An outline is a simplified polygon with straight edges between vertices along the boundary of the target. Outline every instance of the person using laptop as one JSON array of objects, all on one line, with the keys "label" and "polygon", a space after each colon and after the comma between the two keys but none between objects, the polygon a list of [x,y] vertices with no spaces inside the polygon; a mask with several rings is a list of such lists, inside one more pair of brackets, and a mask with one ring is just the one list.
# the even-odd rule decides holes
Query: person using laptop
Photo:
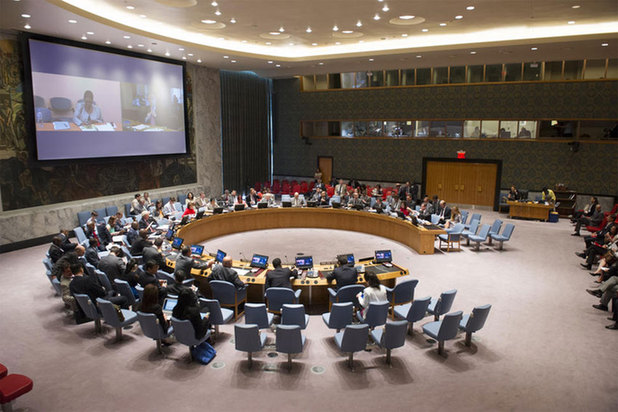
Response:
[{"label": "person using laptop", "polygon": [[144,248],[148,247],[153,245],[151,241],[148,240],[149,232],[145,229],[140,229],[138,238],[131,245],[130,251],[131,255],[142,255]]},{"label": "person using laptop", "polygon": [[[231,283],[239,290],[246,288],[246,286],[244,283],[239,277],[236,271],[232,267],[232,258],[229,256],[225,256],[220,264],[216,264],[212,270],[211,274],[209,278],[209,282],[213,280],[219,280],[226,281]],[[214,260],[208,262],[209,267],[214,264]]]},{"label": "person using laptop", "polygon": [[358,279],[358,274],[356,268],[352,265],[348,264],[347,257],[343,255],[338,257],[338,267],[333,270],[326,278],[330,284],[334,279],[336,282],[336,289],[349,285],[356,284]]},{"label": "person using laptop", "polygon": [[176,202],[176,198],[174,197],[170,197],[168,202],[164,205],[163,209],[163,213],[165,217],[167,217],[174,214],[176,210],[174,204]]},{"label": "person using laptop", "polygon": [[208,311],[207,307],[203,308],[200,308],[197,297],[190,289],[185,289],[179,294],[177,303],[173,310],[172,315],[175,318],[181,320],[189,320],[194,328],[196,339],[201,339],[210,328],[209,313],[205,313],[204,319],[201,315]]},{"label": "person using laptop", "polygon": [[155,232],[158,225],[155,219],[151,216],[149,211],[143,211],[141,214],[142,218],[139,222],[139,228],[141,229],[145,229],[150,233],[151,233]]},{"label": "person using laptop", "polygon": [[167,293],[166,289],[158,279],[157,274],[159,267],[155,261],[149,261],[144,264],[144,269],[139,275],[138,282],[140,286],[145,287],[150,284],[154,285],[158,288],[159,292],[159,301],[162,305],[162,303],[166,297]]},{"label": "person using laptop", "polygon": [[[139,312],[150,313],[155,315],[164,334],[169,329],[170,323],[166,318],[162,310],[162,306],[159,301],[159,292],[156,286],[149,283],[144,289],[143,297],[138,307]],[[168,345],[174,341],[169,338],[165,338],[161,340],[163,344]]]},{"label": "person using laptop", "polygon": [[365,205],[361,198],[359,196],[358,191],[355,190],[353,194],[348,203],[348,207],[354,209],[363,209]]},{"label": "person using laptop", "polygon": [[292,288],[290,279],[299,277],[297,269],[283,268],[281,266],[281,258],[275,258],[272,262],[274,269],[268,272],[266,276],[265,289],[272,287],[277,287]]},{"label": "person using laptop", "polygon": [[187,245],[182,246],[180,255],[177,258],[174,270],[174,274],[175,272],[182,271],[186,274],[190,274],[192,269],[202,270],[210,267],[213,264],[209,262],[203,262],[195,260],[191,258],[191,248]]},{"label": "person using laptop", "polygon": [[143,259],[146,262],[150,260],[154,260],[158,264],[160,269],[168,273],[172,273],[174,271],[166,265],[165,259],[162,254],[163,238],[159,237],[154,240],[154,245],[145,247],[144,248],[142,253]]}]

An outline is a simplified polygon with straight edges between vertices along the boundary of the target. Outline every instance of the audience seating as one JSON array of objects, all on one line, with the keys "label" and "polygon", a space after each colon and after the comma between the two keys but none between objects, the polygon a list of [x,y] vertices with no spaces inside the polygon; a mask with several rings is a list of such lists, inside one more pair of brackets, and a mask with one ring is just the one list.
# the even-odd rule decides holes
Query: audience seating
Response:
[{"label": "audience seating", "polygon": [[471,235],[476,235],[477,230],[480,223],[478,220],[475,220],[469,225],[469,229],[464,229],[462,232],[462,236],[466,238],[467,242],[466,241],[466,246],[469,246],[470,242],[469,237]]},{"label": "audience seating", "polygon": [[423,332],[438,341],[438,354],[443,356],[444,346],[444,341],[456,338],[458,326],[462,318],[462,311],[458,311],[446,314],[443,320],[431,322],[423,326]]},{"label": "audience seating", "polygon": [[81,226],[73,229],[74,232],[79,244],[82,245],[88,240],[82,227]]},{"label": "audience seating", "polygon": [[468,236],[468,240],[470,240],[477,243],[476,244],[475,250],[478,251],[480,250],[480,245],[481,243],[486,241],[488,237],[488,233],[490,229],[490,225],[486,224],[484,224],[481,228],[478,235],[470,235]]},{"label": "audience seating", "polygon": [[466,332],[465,345],[470,347],[471,343],[472,332],[473,333],[483,328],[491,308],[490,304],[479,306],[474,308],[471,314],[463,316],[459,324],[459,329]]},{"label": "audience seating", "polygon": [[219,332],[219,326],[227,323],[231,320],[234,315],[234,311],[226,308],[222,308],[218,300],[202,298],[200,296],[199,300],[202,307],[208,308],[210,314],[209,316],[209,320],[214,329],[213,339],[217,339],[216,338]]},{"label": "audience seating", "polygon": [[136,314],[141,328],[144,335],[149,338],[155,340],[158,353],[162,353],[161,342],[162,339],[167,338],[173,333],[173,328],[174,327],[170,326],[165,333],[161,327],[155,314],[138,311]]},{"label": "audience seating", "polygon": [[88,295],[84,294],[73,294],[78,303],[80,307],[86,316],[88,318],[94,321],[95,325],[95,333],[101,333],[101,316],[93,302],[90,299]]},{"label": "audience seating", "polygon": [[287,304],[294,304],[298,303],[302,290],[298,289],[295,291],[289,288],[279,287],[271,287],[266,290],[265,297],[266,298],[268,311],[272,313],[280,314],[282,305]]},{"label": "audience seating", "polygon": [[499,242],[499,250],[503,250],[503,242],[508,241],[509,241],[511,236],[514,229],[514,225],[510,223],[507,223],[502,233],[503,234],[492,234],[491,237],[494,240]]},{"label": "audience seating", "polygon": [[112,206],[108,206],[105,208],[106,212],[105,215],[109,217],[110,216],[115,216],[118,212],[118,207],[115,205],[110,205]]},{"label": "audience seating", "polygon": [[329,298],[329,310],[333,303],[351,302],[357,305],[356,295],[364,290],[364,285],[349,285],[338,289],[336,291],[332,288],[328,288]]},{"label": "audience seating", "polygon": [[266,329],[270,327],[273,323],[274,319],[274,315],[267,312],[265,304],[251,303],[245,303],[245,324],[253,324],[257,325],[259,329]]},{"label": "audience seating", "polygon": [[384,328],[375,329],[370,332],[371,337],[376,344],[387,351],[386,356],[386,363],[390,365],[391,363],[391,350],[400,347],[404,346],[405,342],[408,322],[404,319],[399,321],[388,321]]},{"label": "audience seating", "polygon": [[252,353],[261,351],[263,349],[266,339],[266,334],[260,332],[258,326],[254,324],[234,324],[235,338],[235,348],[236,350],[248,353],[248,358],[249,368],[252,368]]},{"label": "audience seating", "polygon": [[115,290],[112,286],[106,273],[97,269],[95,269],[95,273],[100,284],[102,285],[106,292],[107,296],[114,296],[115,294]]},{"label": "audience seating", "polygon": [[469,224],[467,224],[465,225],[465,229],[470,230],[470,228],[472,224],[474,221],[478,221],[480,224],[481,218],[481,214],[479,213],[475,213],[471,216]]},{"label": "audience seating", "polygon": [[586,230],[592,233],[602,230],[607,224],[608,222],[608,213],[607,215],[606,213],[601,222],[598,226],[586,226]]},{"label": "audience seating", "polygon": [[143,299],[144,289],[142,286],[138,285],[136,285],[135,288],[138,293],[139,299],[140,300],[142,300]]},{"label": "audience seating", "polygon": [[447,233],[438,235],[439,241],[439,250],[443,241],[447,243],[447,252],[450,252],[452,246],[456,243],[458,244],[458,250],[461,250],[461,239],[464,228],[464,225],[460,223],[456,223],[452,229],[447,229]]},{"label": "audience seating", "polygon": [[47,271],[50,271],[50,273],[53,269],[53,265],[50,258],[47,257],[43,259],[42,262]]},{"label": "audience seating", "polygon": [[131,211],[131,203],[126,203],[124,204],[125,212],[125,217],[127,217],[132,216]]},{"label": "audience seating", "polygon": [[388,301],[382,301],[380,302],[370,302],[368,307],[365,310],[365,318],[359,310],[357,313],[357,319],[362,323],[368,324],[372,331],[375,327],[380,326],[385,324],[387,320],[390,305]]},{"label": "audience seating", "polygon": [[82,211],[77,213],[77,216],[79,224],[81,227],[85,226],[87,222],[91,215],[91,211]]},{"label": "audience seating", "polygon": [[348,325],[352,324],[353,318],[353,302],[346,302],[344,303],[333,303],[331,307],[331,311],[326,313],[322,313],[322,318],[324,322],[329,329],[336,329],[337,333]]},{"label": "audience seating", "polygon": [[398,283],[394,288],[390,288],[386,287],[387,293],[387,298],[391,306],[390,311],[392,316],[394,317],[394,310],[395,306],[399,305],[403,305],[413,301],[414,299],[414,292],[417,285],[419,281],[416,279],[410,279]]},{"label": "audience seating", "polygon": [[59,279],[51,279],[51,282],[55,292],[56,297],[57,296],[62,296],[62,291],[60,283],[58,280]]},{"label": "audience seating", "polygon": [[15,399],[31,391],[33,387],[33,381],[27,376],[19,374],[7,374],[7,368],[2,365],[0,365],[4,371],[5,376],[0,379],[0,403],[3,412],[12,412],[12,404]]},{"label": "audience seating", "polygon": [[300,304],[283,304],[281,312],[281,325],[298,325],[304,330],[307,326],[309,322],[309,315],[306,315],[304,305]]},{"label": "audience seating", "polygon": [[469,212],[465,210],[462,210],[461,213],[461,223],[465,225],[467,223],[467,219],[469,215]]},{"label": "audience seating", "polygon": [[488,233],[489,237],[488,238],[488,244],[492,245],[492,234],[496,234],[495,235],[499,234],[499,232],[501,228],[503,222],[499,219],[496,219],[491,226],[491,227]]},{"label": "audience seating", "polygon": [[105,207],[101,208],[94,209],[94,210],[97,214],[98,215],[96,221],[97,219],[97,223],[103,222],[105,217],[108,216]]},{"label": "audience seating", "polygon": [[116,334],[116,341],[120,341],[122,338],[122,328],[123,328],[137,321],[137,316],[135,312],[127,309],[120,309],[123,316],[124,320],[119,320],[119,314],[114,307],[113,303],[105,299],[97,298],[97,303],[103,317],[105,323],[115,328]]},{"label": "audience seating", "polygon": [[5,377],[8,373],[8,370],[6,366],[2,364],[0,364],[0,379]]},{"label": "audience seating", "polygon": [[453,289],[442,293],[439,298],[432,298],[427,310],[429,313],[434,315],[434,320],[439,320],[440,315],[447,313],[451,309],[454,299],[458,290]]},{"label": "audience seating", "polygon": [[301,353],[305,344],[306,338],[301,332],[301,326],[298,325],[282,324],[276,327],[276,352],[286,353],[288,356],[288,370],[291,370],[292,362],[292,354]]},{"label": "audience seating", "polygon": [[226,281],[213,280],[209,282],[212,292],[213,298],[219,301],[220,305],[223,307],[234,307],[234,320],[237,320],[239,316],[245,312],[240,310],[240,306],[246,303],[247,299],[247,288],[237,290],[233,284]]},{"label": "audience seating", "polygon": [[408,333],[413,336],[413,326],[414,322],[420,321],[426,316],[428,307],[431,302],[430,296],[417,299],[410,303],[394,308],[394,313],[396,317],[404,319],[409,323]]},{"label": "audience seating", "polygon": [[369,329],[369,325],[365,324],[353,324],[345,327],[345,329],[341,332],[336,333],[334,337],[335,342],[341,351],[348,354],[348,365],[350,369],[353,369],[353,356],[354,352],[358,352],[365,349],[367,342]]},{"label": "audience seating", "polygon": [[115,288],[120,295],[126,297],[129,305],[135,310],[138,302],[128,282],[119,279],[115,279],[114,282]]},{"label": "audience seating", "polygon": [[172,316],[171,320],[175,338],[180,343],[189,347],[190,360],[193,360],[193,357],[191,349],[196,346],[207,340],[210,336],[210,331],[206,331],[205,335],[202,338],[198,339],[195,336],[195,330],[193,326],[189,320],[180,320]]}]

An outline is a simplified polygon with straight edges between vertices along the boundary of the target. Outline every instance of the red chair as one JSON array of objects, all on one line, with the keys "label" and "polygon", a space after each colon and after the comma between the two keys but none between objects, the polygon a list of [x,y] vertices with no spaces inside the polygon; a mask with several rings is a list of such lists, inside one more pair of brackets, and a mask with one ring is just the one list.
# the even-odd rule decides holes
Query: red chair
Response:
[{"label": "red chair", "polygon": [[299,193],[307,193],[309,190],[307,183],[308,182],[303,181],[300,185],[301,192]]},{"label": "red chair", "polygon": [[328,187],[327,188],[327,194],[329,198],[333,196],[335,191],[334,187],[330,186]]},{"label": "red chair", "polygon": [[0,378],[4,378],[8,373],[8,369],[4,365],[0,364]]},{"label": "red chair", "polygon": [[309,184],[308,189],[308,191],[313,191],[315,184],[314,180],[313,182],[312,180]]},{"label": "red chair", "polygon": [[267,181],[266,180],[263,184],[263,188],[266,189],[270,190],[271,186],[269,182]]},{"label": "red chair", "polygon": [[280,192],[280,186],[278,181],[274,181],[272,186],[271,188],[271,192],[274,194],[279,194]]},{"label": "red chair", "polygon": [[383,190],[382,200],[385,201],[389,194],[390,196],[392,189],[393,188],[388,188]]},{"label": "red chair", "polygon": [[281,194],[290,194],[290,187],[288,183],[284,181],[281,188]]},{"label": "red chair", "polygon": [[607,222],[607,215],[606,215],[601,222],[599,226],[596,227],[592,226],[586,226],[586,230],[593,233],[601,230],[606,226]]},{"label": "red chair", "polygon": [[0,379],[0,402],[3,411],[11,411],[12,407],[11,403],[20,396],[32,390],[33,386],[33,381],[29,378],[23,375],[15,374],[10,374]]},{"label": "red chair", "polygon": [[613,214],[617,212],[618,210],[618,203],[614,205],[612,209],[609,213],[609,214]]},{"label": "red chair", "polygon": [[295,180],[292,180],[290,183],[290,184],[292,187],[296,185],[297,184],[299,183]]},{"label": "red chair", "polygon": [[281,182],[282,187],[284,185],[289,185],[290,183],[287,179],[283,179]]},{"label": "red chair", "polygon": [[260,183],[259,181],[255,183],[254,188],[256,191],[260,191],[261,189],[261,181]]},{"label": "red chair", "polygon": [[298,192],[299,193],[305,193],[301,191],[301,187],[298,183],[293,185],[292,186],[292,192],[294,193]]}]

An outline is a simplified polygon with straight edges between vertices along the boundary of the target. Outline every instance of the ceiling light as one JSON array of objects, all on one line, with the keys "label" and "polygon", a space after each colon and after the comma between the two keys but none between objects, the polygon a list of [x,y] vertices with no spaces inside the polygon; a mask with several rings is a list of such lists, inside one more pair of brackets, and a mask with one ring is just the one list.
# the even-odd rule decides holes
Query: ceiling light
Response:
[{"label": "ceiling light", "polygon": [[463,19],[463,16],[462,15],[458,15],[454,17],[456,18],[454,19],[458,20]]},{"label": "ceiling light", "polygon": [[429,32],[429,29],[423,28],[425,29],[420,30],[423,32]]},{"label": "ceiling light", "polygon": [[477,52],[475,51],[471,51],[470,54],[473,55],[477,54]]},{"label": "ceiling light", "polygon": [[214,14],[218,16],[220,16],[222,13],[221,14],[220,10],[216,10]]},{"label": "ceiling light", "polygon": [[177,49],[180,51],[184,51],[185,49],[181,47]]},{"label": "ceiling light", "polygon": [[217,7],[218,5],[219,4],[215,1],[214,1],[210,4],[214,7]]},{"label": "ceiling light", "polygon": [[202,63],[202,60],[201,59],[197,59],[198,64],[199,63]]},{"label": "ceiling light", "polygon": [[532,47],[531,50],[534,51],[538,50],[538,48],[536,47]]},{"label": "ceiling light", "polygon": [[280,35],[280,32],[270,32],[269,34],[273,35],[274,36]]},{"label": "ceiling light", "polygon": [[282,66],[280,64],[276,64],[276,68],[277,66],[278,68]]},{"label": "ceiling light", "polygon": [[69,19],[68,22],[68,23],[75,24],[77,23],[77,21],[73,19]]},{"label": "ceiling light", "polygon": [[606,43],[602,43],[601,45],[602,47],[606,47],[610,44]]},{"label": "ceiling light", "polygon": [[388,12],[390,10],[387,4],[386,3],[382,9],[383,12]]},{"label": "ceiling light", "polygon": [[422,58],[422,55],[417,55],[416,58]]},{"label": "ceiling light", "polygon": [[375,20],[380,20],[380,17],[378,13],[376,13],[373,18]]},{"label": "ceiling light", "polygon": [[192,53],[188,53],[189,58],[190,57],[193,57],[195,55]]},{"label": "ceiling light", "polygon": [[145,45],[141,44],[136,45],[141,48],[144,47],[144,46]]},{"label": "ceiling light", "polygon": [[415,16],[413,15],[403,15],[398,17],[400,18],[398,19],[405,20],[410,20],[415,18]]},{"label": "ceiling light", "polygon": [[207,24],[214,24],[218,23],[214,20],[209,19],[208,19],[201,20],[202,23]]},{"label": "ceiling light", "polygon": [[229,59],[229,56],[225,55],[222,57],[225,59]]},{"label": "ceiling light", "polygon": [[440,23],[439,26],[443,27],[447,25],[447,23]]},{"label": "ceiling light", "polygon": [[336,45],[340,45],[342,43],[340,42],[335,42]]},{"label": "ceiling light", "polygon": [[307,33],[311,33],[312,31],[311,27],[308,26],[306,30]]},{"label": "ceiling light", "polygon": [[269,61],[266,63],[270,64],[273,64],[273,61]]},{"label": "ceiling light", "polygon": [[291,46],[294,46],[294,43],[292,42],[288,44]]},{"label": "ceiling light", "polygon": [[359,43],[364,43],[364,40],[359,40],[358,44]]},{"label": "ceiling light", "polygon": [[83,40],[87,40],[87,36],[86,35],[82,35],[81,38]]},{"label": "ceiling light", "polygon": [[400,36],[404,37],[408,37],[408,34],[405,33]]},{"label": "ceiling light", "polygon": [[129,39],[132,38],[128,35],[124,35],[123,38],[125,39]]},{"label": "ceiling light", "polygon": [[230,20],[231,25],[232,24],[235,24],[237,22],[235,18],[233,16]]},{"label": "ceiling light", "polygon": [[24,18],[29,18],[32,16],[29,14],[21,14],[21,17]]},{"label": "ceiling light", "polygon": [[383,2],[385,0],[378,0],[378,2]]},{"label": "ceiling light", "polygon": [[165,53],[166,54],[164,55],[169,57],[170,55],[170,53],[166,51]]},{"label": "ceiling light", "polygon": [[370,58],[369,61],[372,62],[375,60],[372,58]]},{"label": "ceiling light", "polygon": [[312,43],[312,46],[318,46],[318,43]]},{"label": "ceiling light", "polygon": [[153,50],[149,48],[148,50],[147,48],[147,52],[151,53],[152,51]]},{"label": "ceiling light", "polygon": [[241,43],[247,43],[247,40],[242,40]]},{"label": "ceiling light", "polygon": [[271,45],[273,43],[269,42],[264,43],[267,45]]},{"label": "ceiling light", "polygon": [[324,63],[323,62],[319,62],[318,65],[324,65]]},{"label": "ceiling light", "polygon": [[578,9],[582,6],[578,5],[573,5],[572,8],[574,9]]},{"label": "ceiling light", "polygon": [[341,32],[344,34],[350,34],[355,33],[351,30],[345,30]]},{"label": "ceiling light", "polygon": [[90,35],[94,35],[94,32],[90,31],[89,30],[86,34]]},{"label": "ceiling light", "polygon": [[131,5],[127,5],[126,8],[129,10],[134,10],[135,8],[135,7]]},{"label": "ceiling light", "polygon": [[231,60],[231,63],[235,63],[238,61],[234,60]]},{"label": "ceiling light", "polygon": [[25,24],[24,27],[26,29],[31,29],[31,26],[29,24]]},{"label": "ceiling light", "polygon": [[279,32],[284,32],[285,30],[282,26],[279,28]]},{"label": "ceiling light", "polygon": [[475,10],[475,6],[468,6],[467,5],[466,10],[470,11]]},{"label": "ceiling light", "polygon": [[184,60],[187,60],[187,57],[186,56],[182,56],[183,61]]},{"label": "ceiling light", "polygon": [[142,18],[147,18],[147,16],[143,14],[140,14],[139,17]]},{"label": "ceiling light", "polygon": [[339,30],[338,26],[335,24],[332,29],[332,30],[336,32],[337,31]]},{"label": "ceiling light", "polygon": [[111,41],[107,40],[106,39],[105,44],[109,44],[107,45],[111,44]]},{"label": "ceiling light", "polygon": [[128,45],[127,48],[131,49],[134,47],[132,45]]},{"label": "ceiling light", "polygon": [[575,21],[569,21],[566,23],[570,25],[575,24]]}]

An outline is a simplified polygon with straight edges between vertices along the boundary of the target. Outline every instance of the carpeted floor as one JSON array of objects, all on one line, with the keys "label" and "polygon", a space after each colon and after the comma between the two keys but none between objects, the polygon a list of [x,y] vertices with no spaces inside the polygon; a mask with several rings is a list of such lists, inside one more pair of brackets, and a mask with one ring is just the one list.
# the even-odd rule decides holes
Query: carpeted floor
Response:
[{"label": "carpeted floor", "polygon": [[[489,303],[493,305],[485,328],[474,335],[472,348],[463,346],[463,335],[446,343],[447,357],[437,355],[437,346],[420,333],[422,324],[432,320],[431,316],[415,325],[416,335],[408,338],[404,347],[394,350],[392,368],[384,364],[384,352],[378,348],[355,354],[356,371],[347,369],[346,356],[340,353],[320,316],[312,316],[306,332],[307,342],[304,352],[296,357],[290,373],[285,366],[286,355],[273,356],[274,333],[268,331],[270,347],[254,356],[254,369],[248,370],[245,354],[234,351],[232,324],[221,327],[216,359],[209,367],[189,362],[187,348],[177,343],[168,348],[166,357],[157,354],[154,342],[144,337],[137,324],[125,333],[122,343],[114,343],[114,331],[106,326],[106,333],[96,336],[92,323],[75,325],[64,315],[60,299],[54,295],[41,263],[48,246],[40,246],[0,255],[0,360],[14,373],[29,375],[35,382],[33,391],[17,400],[15,409],[33,411],[78,411],[135,410],[139,411],[198,410],[385,410],[414,408],[420,410],[618,410],[618,382],[616,378],[618,332],[605,329],[608,314],[590,307],[598,301],[583,290],[595,286],[573,252],[582,248],[582,239],[569,236],[573,228],[565,219],[556,224],[515,220],[516,230],[502,252],[486,246],[478,253],[465,246],[461,251],[423,256],[397,243],[365,234],[314,229],[272,230],[232,235],[205,243],[207,251],[222,249],[236,258],[261,253],[287,260],[300,252],[314,255],[315,261],[332,260],[336,254],[352,252],[358,257],[371,256],[376,248],[392,249],[395,262],[410,269],[412,277],[419,279],[416,296],[438,296],[441,292],[455,287],[458,291],[452,310],[470,311],[475,306]],[[483,222],[490,223],[497,217],[510,221],[504,214],[483,211]]]}]

